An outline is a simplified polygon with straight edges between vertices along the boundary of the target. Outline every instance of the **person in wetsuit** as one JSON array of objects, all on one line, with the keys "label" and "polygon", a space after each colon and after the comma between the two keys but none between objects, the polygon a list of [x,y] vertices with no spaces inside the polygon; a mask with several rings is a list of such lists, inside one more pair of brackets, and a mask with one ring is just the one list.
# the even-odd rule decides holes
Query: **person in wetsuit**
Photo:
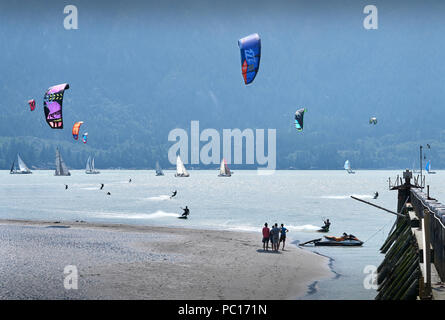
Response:
[{"label": "person in wetsuit", "polygon": [[68,185],[65,184],[65,190],[69,189],[68,188]]},{"label": "person in wetsuit", "polygon": [[177,190],[175,190],[170,197],[170,199],[176,196],[177,192]]},{"label": "person in wetsuit", "polygon": [[374,199],[377,199],[379,195],[380,194],[376,191],[374,194]]},{"label": "person in wetsuit", "polygon": [[101,191],[103,189],[104,185],[102,182],[100,189]]},{"label": "person in wetsuit", "polygon": [[324,224],[325,225],[320,228],[324,230],[324,231],[328,231],[331,224],[329,220],[330,219],[325,219],[327,220],[323,220]]},{"label": "person in wetsuit", "polygon": [[190,213],[190,211],[187,206],[185,208],[181,208],[183,211],[184,209],[184,211],[181,216],[187,218],[187,217]]}]

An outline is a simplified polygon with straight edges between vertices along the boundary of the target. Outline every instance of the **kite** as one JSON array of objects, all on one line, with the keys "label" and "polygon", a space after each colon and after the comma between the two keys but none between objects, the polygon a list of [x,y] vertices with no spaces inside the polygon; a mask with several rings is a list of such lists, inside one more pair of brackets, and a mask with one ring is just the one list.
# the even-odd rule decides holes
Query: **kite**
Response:
[{"label": "kite", "polygon": [[240,49],[242,73],[244,81],[246,85],[251,83],[255,78],[259,68],[261,52],[261,41],[259,35],[255,33],[243,38],[237,41]]},{"label": "kite", "polygon": [[74,139],[77,140],[78,140],[80,126],[83,124],[83,121],[80,121],[75,123],[72,129],[72,134]]},{"label": "kite", "polygon": [[28,101],[29,107],[30,105],[30,110],[33,111],[34,111],[36,106],[35,101],[36,100],[32,99]]},{"label": "kite", "polygon": [[85,145],[87,143],[88,133],[88,132],[87,132],[83,134],[82,140]]},{"label": "kite", "polygon": [[46,92],[44,96],[44,110],[46,121],[52,129],[63,129],[63,125],[62,108],[64,93],[65,90],[69,89],[69,84],[65,83],[66,84],[60,84],[49,88]]},{"label": "kite", "polygon": [[297,110],[295,114],[295,126],[298,132],[303,130],[303,122],[304,114],[307,110],[304,108]]}]

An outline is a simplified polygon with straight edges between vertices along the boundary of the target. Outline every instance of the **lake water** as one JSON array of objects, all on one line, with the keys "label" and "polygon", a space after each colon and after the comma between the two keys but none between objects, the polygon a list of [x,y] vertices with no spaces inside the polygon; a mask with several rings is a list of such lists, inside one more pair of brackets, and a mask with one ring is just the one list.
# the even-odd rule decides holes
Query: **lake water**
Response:
[{"label": "lake water", "polygon": [[[339,236],[344,232],[353,234],[363,241],[367,240],[363,246],[355,248],[339,247],[315,247],[304,249],[313,251],[331,258],[331,266],[337,275],[331,279],[323,280],[315,285],[316,290],[303,299],[374,299],[376,291],[364,287],[365,274],[363,269],[368,265],[378,266],[383,257],[378,250],[395,220],[395,216],[351,199],[351,194],[395,211],[397,204],[397,192],[388,190],[388,177],[393,179],[403,171],[357,171],[355,175],[341,171],[278,171],[271,175],[259,175],[254,171],[237,170],[231,178],[217,177],[218,171],[190,171],[190,178],[174,178],[174,171],[165,171],[165,176],[156,177],[152,170],[102,170],[100,175],[86,175],[83,170],[73,170],[70,177],[55,177],[52,171],[34,171],[32,175],[10,175],[8,171],[0,171],[0,219],[27,219],[57,221],[64,220],[83,220],[89,222],[117,223],[233,230],[258,232],[258,243],[260,247],[263,222],[284,224],[289,229],[288,240],[302,242],[321,237],[315,230],[322,225],[322,217],[328,217],[332,223],[329,235]],[[439,177],[444,174],[438,171],[436,175],[427,176],[427,183],[431,185],[432,195],[441,199],[440,187],[444,184]],[[191,213],[188,220],[176,219],[187,204]],[[177,196],[169,200],[172,190],[178,190]],[[379,192],[378,200],[371,200],[375,191]],[[106,187],[99,189],[102,182]]]}]

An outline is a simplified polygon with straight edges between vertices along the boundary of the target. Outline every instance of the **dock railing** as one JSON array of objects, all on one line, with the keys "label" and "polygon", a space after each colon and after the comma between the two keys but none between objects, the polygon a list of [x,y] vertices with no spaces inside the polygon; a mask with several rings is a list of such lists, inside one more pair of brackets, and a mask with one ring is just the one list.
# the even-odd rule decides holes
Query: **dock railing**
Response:
[{"label": "dock railing", "polygon": [[431,218],[430,221],[430,234],[431,244],[433,251],[433,262],[442,281],[445,281],[445,205],[430,197],[429,194],[423,192],[421,189],[411,188],[410,193],[411,203],[420,221],[424,215],[424,210],[429,210]]}]

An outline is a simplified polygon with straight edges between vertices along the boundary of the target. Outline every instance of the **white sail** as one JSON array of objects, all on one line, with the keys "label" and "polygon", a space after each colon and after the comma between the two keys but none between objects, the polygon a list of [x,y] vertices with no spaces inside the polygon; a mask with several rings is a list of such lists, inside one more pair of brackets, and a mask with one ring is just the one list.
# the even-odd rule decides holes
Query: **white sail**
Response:
[{"label": "white sail", "polygon": [[158,160],[156,163],[156,175],[161,176],[159,175],[163,175],[163,172],[160,166]]},{"label": "white sail", "polygon": [[60,176],[61,174],[60,156],[60,154],[57,148],[56,150],[56,162],[55,160],[56,167],[55,174],[56,176]]},{"label": "white sail", "polygon": [[58,149],[56,149],[56,166],[55,175],[58,176],[70,176],[70,173],[62,158]]},{"label": "white sail", "polygon": [[220,175],[225,175],[226,173],[224,161],[224,159],[221,160],[220,171]]},{"label": "white sail", "polygon": [[95,159],[96,158],[89,156],[86,164],[86,168],[85,173],[88,174],[98,174],[101,172],[97,170],[95,168]]},{"label": "white sail", "polygon": [[86,172],[90,172],[91,171],[91,167],[90,163],[91,161],[91,157],[89,156],[87,161],[86,164]]},{"label": "white sail", "polygon": [[344,169],[348,171],[347,172],[351,174],[355,173],[351,168],[351,166],[349,160],[346,160],[344,165]]},{"label": "white sail", "polygon": [[29,168],[26,165],[19,155],[20,154],[17,154],[18,160],[19,171],[22,172],[30,172]]},{"label": "white sail", "polygon": [[224,158],[221,161],[220,169],[220,173],[219,176],[228,177],[230,177],[231,176],[231,172],[227,165],[227,164]]},{"label": "white sail", "polygon": [[24,162],[21,158],[19,154],[17,154],[17,164],[15,160],[13,162],[10,170],[10,174],[30,174],[32,173]]},{"label": "white sail", "polygon": [[189,174],[185,168],[185,167],[182,161],[178,155],[177,157],[176,175],[176,176],[183,177],[188,177],[189,175]]}]

